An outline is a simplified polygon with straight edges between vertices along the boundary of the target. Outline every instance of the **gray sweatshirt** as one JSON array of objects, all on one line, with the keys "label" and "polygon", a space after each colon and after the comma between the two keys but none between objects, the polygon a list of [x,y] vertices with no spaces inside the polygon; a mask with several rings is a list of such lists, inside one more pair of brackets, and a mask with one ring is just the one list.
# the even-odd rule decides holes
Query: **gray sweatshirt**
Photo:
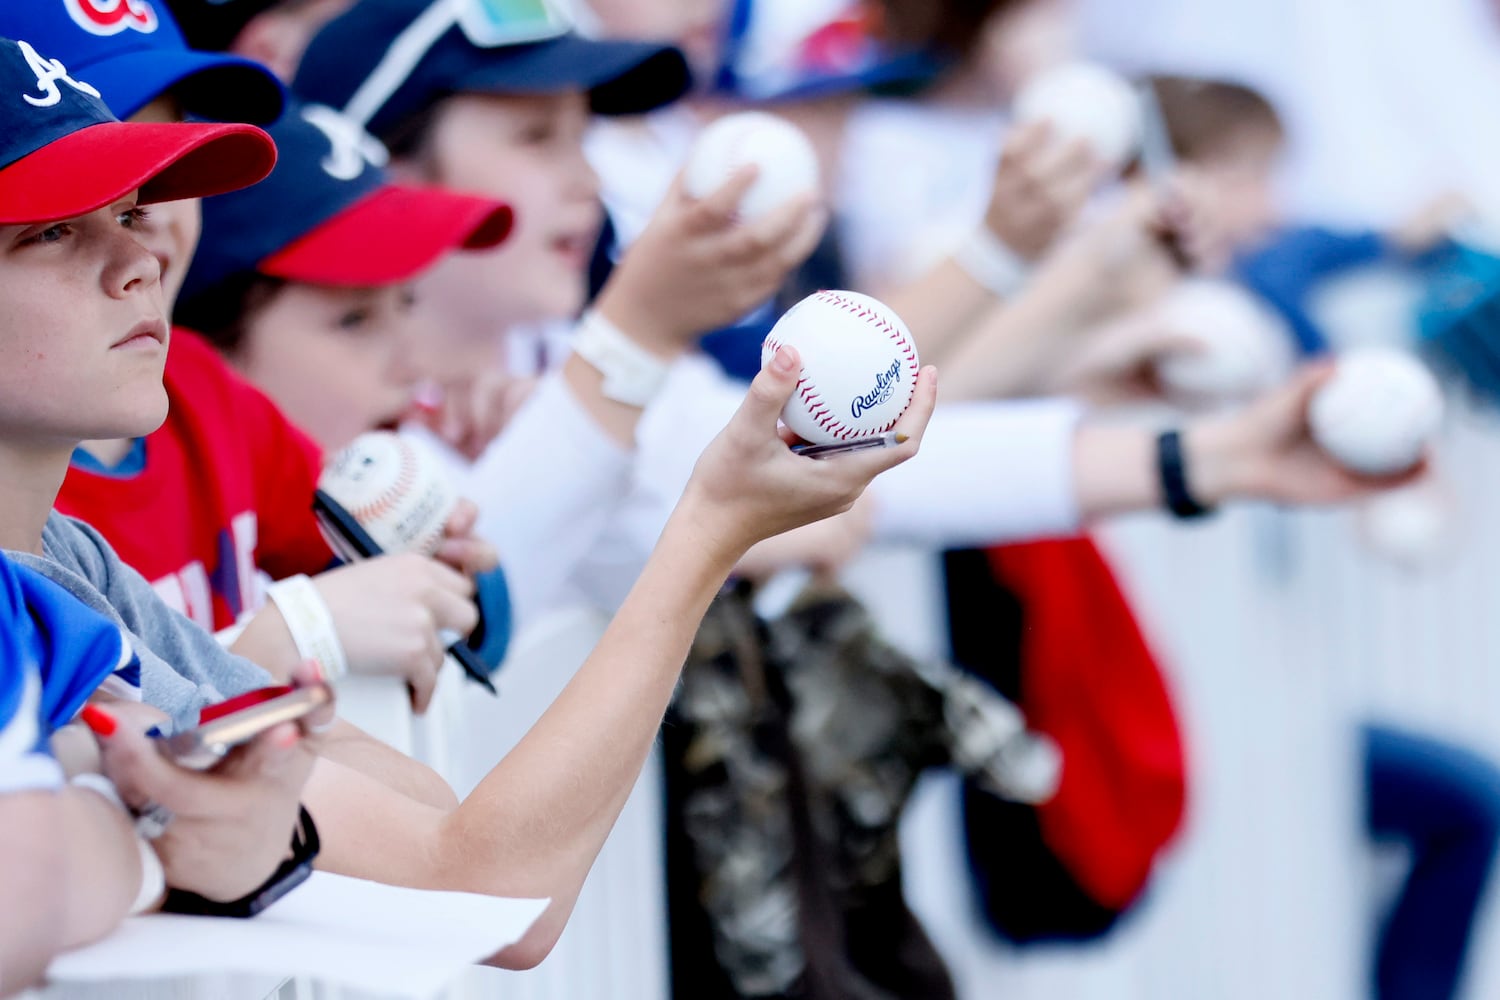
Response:
[{"label": "gray sweatshirt", "polygon": [[142,700],[172,716],[176,729],[193,726],[202,707],[271,683],[269,675],[260,667],[223,649],[213,636],[162,602],[148,582],[136,571],[123,563],[102,536],[86,523],[53,512],[42,533],[45,558],[22,552],[7,552],[17,563],[30,567],[66,588],[91,608],[118,622],[129,633],[142,665]]}]

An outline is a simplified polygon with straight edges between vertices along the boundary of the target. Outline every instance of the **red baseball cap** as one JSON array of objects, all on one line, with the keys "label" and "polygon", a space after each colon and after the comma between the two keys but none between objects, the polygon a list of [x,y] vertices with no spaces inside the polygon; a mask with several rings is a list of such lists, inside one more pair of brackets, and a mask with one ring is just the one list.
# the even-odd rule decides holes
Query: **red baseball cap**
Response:
[{"label": "red baseball cap", "polygon": [[496,201],[440,189],[388,184],[373,191],[277,252],[262,260],[257,268],[261,273],[300,282],[333,286],[376,287],[412,280],[448,252],[460,249],[489,249],[502,243],[512,227],[511,210]]},{"label": "red baseball cap", "polygon": [[76,217],[106,207],[139,188],[141,204],[215,195],[251,185],[268,175],[277,160],[272,138],[254,126],[230,124],[120,123],[90,84],[72,79],[60,61],[45,58],[26,42],[0,39],[0,97],[10,94],[14,100],[0,100],[0,225],[32,224]]}]

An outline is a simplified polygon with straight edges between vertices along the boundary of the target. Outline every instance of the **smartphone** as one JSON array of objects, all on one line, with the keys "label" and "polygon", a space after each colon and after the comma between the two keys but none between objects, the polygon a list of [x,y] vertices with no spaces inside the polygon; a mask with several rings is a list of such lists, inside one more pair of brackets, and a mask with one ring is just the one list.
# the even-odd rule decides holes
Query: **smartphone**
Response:
[{"label": "smartphone", "polygon": [[195,770],[206,770],[217,764],[229,751],[281,723],[296,720],[333,701],[333,693],[325,683],[302,687],[278,686],[256,690],[202,709],[197,727],[159,741],[159,748],[179,765]]}]

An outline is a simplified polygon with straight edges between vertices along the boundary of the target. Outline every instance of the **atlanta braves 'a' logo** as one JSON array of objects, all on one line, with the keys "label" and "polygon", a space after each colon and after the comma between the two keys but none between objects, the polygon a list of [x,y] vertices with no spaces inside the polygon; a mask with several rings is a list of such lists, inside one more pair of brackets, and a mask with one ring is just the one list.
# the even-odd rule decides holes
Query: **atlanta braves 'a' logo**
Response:
[{"label": "atlanta braves 'a' logo", "polygon": [[99,36],[113,36],[128,29],[148,33],[156,32],[160,22],[150,0],[60,0],[74,21],[86,31]]},{"label": "atlanta braves 'a' logo", "polygon": [[37,88],[42,94],[41,98],[23,93],[24,100],[33,107],[42,108],[53,107],[61,101],[62,93],[58,85],[59,81],[82,93],[97,98],[101,97],[100,92],[89,84],[73,79],[59,60],[43,58],[27,41],[16,41],[17,46],[37,79]]}]

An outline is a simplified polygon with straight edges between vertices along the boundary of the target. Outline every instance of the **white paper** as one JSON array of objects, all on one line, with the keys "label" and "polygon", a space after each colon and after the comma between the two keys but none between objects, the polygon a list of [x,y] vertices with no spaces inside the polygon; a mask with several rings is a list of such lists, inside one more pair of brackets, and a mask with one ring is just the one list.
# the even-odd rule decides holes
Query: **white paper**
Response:
[{"label": "white paper", "polygon": [[228,972],[307,976],[383,995],[429,998],[471,965],[518,941],[545,909],[548,901],[508,899],[464,893],[425,891],[394,887],[317,871],[306,883],[251,920],[159,914],[129,919],[103,942],[58,957],[48,970],[52,982],[176,977],[211,972]]}]

